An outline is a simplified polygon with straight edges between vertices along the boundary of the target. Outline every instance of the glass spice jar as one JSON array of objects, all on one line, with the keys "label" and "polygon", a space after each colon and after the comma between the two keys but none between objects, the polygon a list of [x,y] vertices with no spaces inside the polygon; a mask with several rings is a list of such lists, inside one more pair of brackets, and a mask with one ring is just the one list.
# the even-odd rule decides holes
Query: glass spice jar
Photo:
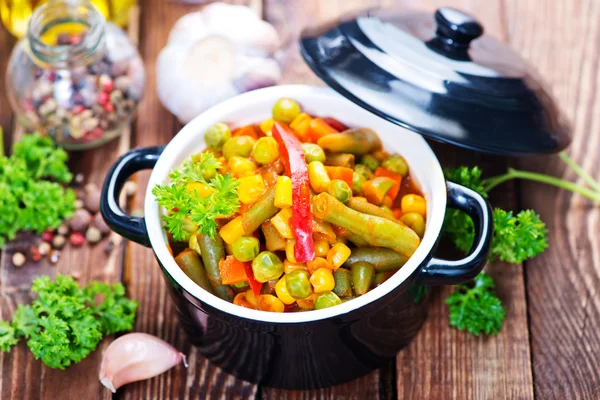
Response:
[{"label": "glass spice jar", "polygon": [[21,123],[29,130],[49,135],[59,144],[70,150],[82,150],[99,146],[118,136],[131,122],[143,92],[144,80],[144,70],[141,58],[135,46],[123,31],[107,21],[88,0],[52,0],[43,4],[35,10],[31,18],[26,36],[13,49],[6,76],[9,99]]}]

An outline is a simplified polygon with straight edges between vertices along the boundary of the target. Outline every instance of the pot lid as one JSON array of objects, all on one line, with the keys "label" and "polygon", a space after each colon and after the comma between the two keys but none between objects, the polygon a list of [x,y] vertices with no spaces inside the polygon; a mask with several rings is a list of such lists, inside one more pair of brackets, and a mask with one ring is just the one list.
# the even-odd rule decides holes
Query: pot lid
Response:
[{"label": "pot lid", "polygon": [[504,44],[484,33],[482,25],[469,15],[452,8],[440,8],[434,14],[421,11],[397,13],[386,10],[373,10],[323,26],[306,30],[300,41],[301,52],[312,70],[331,87],[355,103],[387,120],[427,137],[471,149],[504,155],[527,155],[559,152],[570,143],[569,127],[549,92],[533,69],[517,54]]}]

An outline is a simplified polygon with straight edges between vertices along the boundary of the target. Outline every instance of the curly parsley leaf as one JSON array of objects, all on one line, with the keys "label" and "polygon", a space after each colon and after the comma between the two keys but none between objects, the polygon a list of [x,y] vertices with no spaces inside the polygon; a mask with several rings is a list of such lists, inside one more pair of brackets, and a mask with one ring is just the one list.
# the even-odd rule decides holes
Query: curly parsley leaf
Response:
[{"label": "curly parsley leaf", "polygon": [[501,328],[506,312],[500,301],[493,293],[494,283],[491,277],[484,272],[476,276],[472,285],[466,284],[457,285],[453,293],[446,298],[446,302],[449,307],[449,317],[451,326],[461,330],[465,330],[474,335],[487,334],[497,334]]},{"label": "curly parsley leaf", "polygon": [[512,212],[508,212],[498,208],[494,210],[494,237],[492,243],[491,254],[491,258],[511,263],[521,263],[526,260],[534,257],[541,253],[548,247],[547,228],[538,215],[532,210],[523,210],[514,217]]},{"label": "curly parsley leaf", "polygon": [[[230,215],[236,212],[240,205],[237,189],[239,182],[228,174],[223,175],[216,172],[222,166],[212,153],[203,153],[193,156],[183,164],[181,168],[170,173],[171,185],[156,185],[152,191],[159,205],[165,209],[166,213],[163,217],[167,229],[176,241],[187,241],[190,235],[198,231],[209,236],[215,236],[217,229],[216,219]],[[197,182],[204,184],[208,190],[202,195],[196,190],[189,190],[187,184]]]},{"label": "curly parsley leaf", "polygon": [[24,136],[22,140],[14,145],[14,154],[9,158],[0,154],[0,208],[2,212],[0,216],[0,247],[2,247],[7,239],[13,239],[18,232],[24,230],[32,230],[40,233],[51,227],[57,227],[66,219],[71,217],[75,209],[75,203],[76,197],[74,191],[63,186],[71,181],[72,177],[66,164],[67,158],[67,153],[54,145],[51,139],[34,134]]},{"label": "curly parsley leaf", "polygon": [[57,275],[54,281],[45,276],[37,278],[32,284],[32,291],[39,296],[28,306],[20,305],[14,315],[12,323],[0,320],[0,350],[7,351],[22,338],[27,339],[27,344],[36,359],[40,359],[49,367],[63,369],[82,360],[95,350],[102,337],[120,331],[132,330],[138,302],[125,298],[125,288],[120,284],[110,285],[99,282],[93,282],[85,287],[80,287],[71,276]]},{"label": "curly parsley leaf", "polygon": [[481,194],[482,196],[487,198],[487,194],[484,188],[482,177],[482,170],[477,166],[470,168],[466,166],[462,166],[452,169],[445,169],[444,174],[448,180],[459,184],[469,188]]}]

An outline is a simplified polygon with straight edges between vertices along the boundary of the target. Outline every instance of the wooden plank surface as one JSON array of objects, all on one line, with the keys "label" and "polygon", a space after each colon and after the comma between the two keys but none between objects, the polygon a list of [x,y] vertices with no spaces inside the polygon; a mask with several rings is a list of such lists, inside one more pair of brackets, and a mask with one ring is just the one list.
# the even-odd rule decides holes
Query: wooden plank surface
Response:
[{"label": "wooden plank surface", "polygon": [[[520,186],[523,207],[534,208],[539,211],[550,232],[549,249],[539,257],[525,264],[536,398],[544,399],[600,399],[600,207],[581,197],[547,186],[524,182]],[[538,68],[541,75],[550,85],[573,127],[574,140],[567,153],[600,180],[600,24],[600,2],[593,0],[530,1],[508,0],[506,4],[506,18],[510,43]],[[527,159],[520,163],[521,167],[572,179],[577,177],[553,156]]]},{"label": "wooden plank surface", "polygon": [[[507,319],[501,334],[488,338],[476,338],[448,327],[445,299],[451,288],[432,291],[429,318],[414,342],[397,357],[397,363],[346,385],[315,391],[286,391],[263,388],[236,379],[208,363],[188,342],[179,326],[159,268],[151,251],[136,244],[127,244],[124,259],[121,247],[105,256],[101,244],[89,249],[65,250],[58,268],[43,263],[16,271],[7,260],[21,242],[11,243],[0,262],[0,312],[3,319],[9,318],[18,303],[30,301],[25,289],[36,274],[77,273],[82,280],[97,279],[117,282],[123,276],[131,296],[141,302],[135,329],[162,337],[189,356],[190,368],[177,367],[158,377],[122,388],[114,397],[131,399],[220,398],[318,399],[354,398],[464,399],[533,398],[600,398],[600,302],[597,295],[600,282],[600,210],[580,198],[541,185],[507,184],[495,190],[492,202],[506,208],[530,207],[540,211],[551,232],[551,247],[545,254],[523,267],[495,264],[487,267],[497,283],[497,292],[507,308]],[[593,0],[491,0],[414,1],[392,0],[236,0],[251,6],[277,27],[286,45],[277,55],[284,68],[284,83],[322,84],[306,66],[297,52],[296,38],[303,26],[336,17],[344,13],[375,5],[402,7],[415,6],[431,9],[444,5],[452,5],[477,15],[490,33],[507,41],[533,63],[551,85],[575,127],[575,141],[569,152],[599,179],[600,105],[597,92],[600,72],[600,2]],[[99,150],[75,155],[73,170],[83,172],[99,185],[111,163],[127,148],[167,143],[181,126],[161,105],[156,97],[155,62],[173,24],[180,16],[202,6],[176,4],[162,0],[141,0],[141,51],[147,71],[146,94],[140,107],[134,133]],[[110,398],[111,394],[97,383],[97,372],[102,349],[67,372],[50,370],[34,360],[23,344],[9,354],[0,354],[0,399],[76,398]],[[491,174],[503,171],[508,161],[434,144],[434,150],[447,164],[477,163]],[[521,162],[523,166],[574,179],[554,158],[536,158]],[[0,124],[10,133],[13,116],[7,103],[3,77],[0,81]],[[0,27],[0,72],[4,74],[13,39]],[[141,209],[148,173],[140,173],[136,178],[140,189],[132,207]]]}]

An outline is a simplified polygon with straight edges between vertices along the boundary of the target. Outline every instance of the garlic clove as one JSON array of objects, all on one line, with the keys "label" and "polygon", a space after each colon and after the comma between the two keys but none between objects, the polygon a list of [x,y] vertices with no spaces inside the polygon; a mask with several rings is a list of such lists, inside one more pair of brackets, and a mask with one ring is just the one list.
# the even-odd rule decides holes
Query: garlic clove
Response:
[{"label": "garlic clove", "polygon": [[120,337],[112,342],[105,351],[100,368],[99,378],[102,384],[115,393],[117,389],[128,383],[146,379],[159,375],[183,361],[187,369],[186,357],[169,344],[154,336],[143,333],[131,333]]},{"label": "garlic clove", "polygon": [[279,64],[274,59],[258,57],[238,56],[238,60],[234,83],[236,87],[241,93],[260,88],[276,85],[282,78],[282,72]]}]

